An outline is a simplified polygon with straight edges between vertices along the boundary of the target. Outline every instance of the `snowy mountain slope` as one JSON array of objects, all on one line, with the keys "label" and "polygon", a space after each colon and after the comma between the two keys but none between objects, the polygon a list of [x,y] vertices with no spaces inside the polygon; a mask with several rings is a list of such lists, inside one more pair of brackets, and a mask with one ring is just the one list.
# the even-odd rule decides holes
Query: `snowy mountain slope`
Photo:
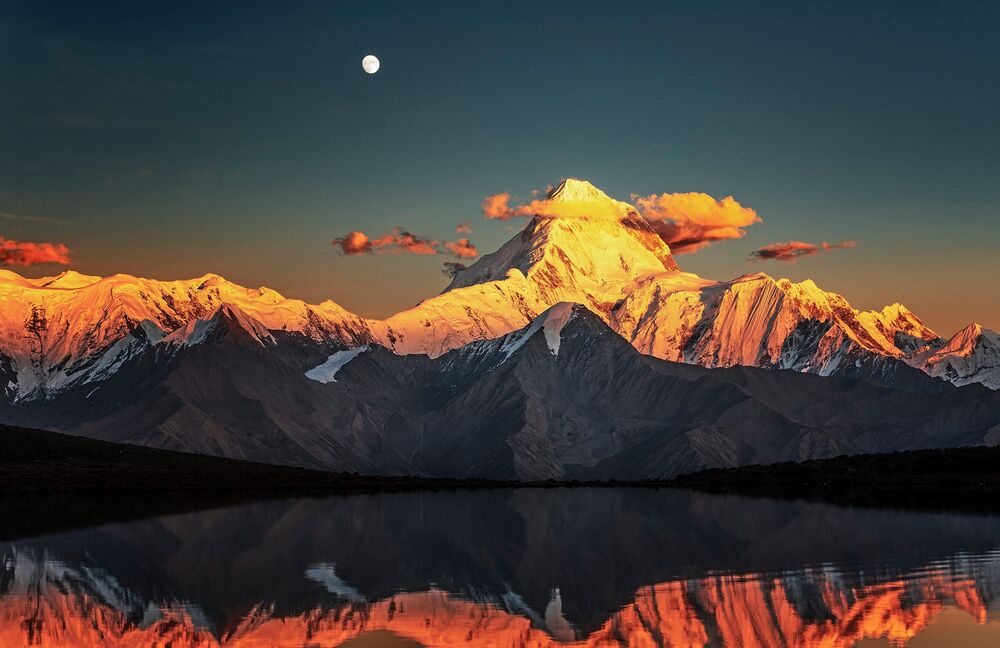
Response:
[{"label": "snowy mountain slope", "polygon": [[445,292],[476,284],[504,279],[512,268],[519,270],[538,291],[540,297],[547,301],[574,301],[587,304],[588,298],[604,301],[620,292],[621,286],[638,276],[679,269],[668,247],[631,205],[612,199],[588,182],[567,178],[548,194],[548,213],[534,216],[521,232],[495,252],[487,255],[471,266],[457,273]]},{"label": "snowy mountain slope", "polygon": [[457,273],[444,292],[387,319],[380,342],[400,353],[426,353],[434,357],[475,340],[493,338],[522,327],[545,309],[559,302],[582,303],[598,312],[607,312],[637,276],[678,270],[669,248],[630,205],[614,200],[586,181],[566,179],[548,194],[550,214],[534,216],[521,231],[498,250]]},{"label": "snowy mountain slope", "polygon": [[611,312],[610,324],[643,353],[670,360],[717,368],[738,365],[796,370],[823,375],[838,374],[865,377],[856,370],[864,366],[874,381],[890,384],[906,371],[903,360],[916,343],[925,346],[938,338],[903,306],[895,305],[880,312],[858,312],[842,296],[820,290],[810,279],[796,284],[785,279],[775,280],[763,273],[742,276],[729,282],[682,285],[675,280],[652,277],[640,282]]},{"label": "snowy mountain slope", "polygon": [[973,324],[955,334],[946,344],[936,348],[932,347],[918,351],[908,361],[914,366],[933,376],[945,379],[957,385],[980,383],[992,389],[1000,389],[1000,334],[984,328],[977,324]]},{"label": "snowy mountain slope", "polygon": [[17,399],[41,397],[78,382],[91,380],[115,366],[116,360],[127,356],[146,343],[177,332],[208,317],[226,304],[249,316],[265,330],[291,331],[318,340],[335,341],[349,347],[372,340],[368,322],[330,301],[315,306],[286,298],[268,288],[248,289],[211,274],[185,281],[159,281],[123,275],[102,278],[90,277],[69,272],[54,278],[27,280],[10,271],[0,272],[0,353],[10,362],[11,372],[8,394]]},{"label": "snowy mountain slope", "polygon": [[[918,349],[943,344],[943,340],[900,303],[877,311],[857,311],[844,297],[821,289],[809,280],[797,284],[758,273],[719,283],[680,271],[662,240],[647,238],[652,231],[631,206],[612,199],[585,181],[567,180],[550,193],[554,212],[536,216],[499,250],[458,273],[446,291],[390,318],[374,333],[381,343],[399,353],[425,353],[434,357],[475,340],[496,337],[526,325],[536,315],[557,302],[568,301],[587,305],[644,354],[711,367],[737,365],[792,369],[816,374],[864,377],[879,383],[931,390],[943,388],[911,371],[905,360]],[[564,198],[570,206],[562,214],[558,208]]]}]

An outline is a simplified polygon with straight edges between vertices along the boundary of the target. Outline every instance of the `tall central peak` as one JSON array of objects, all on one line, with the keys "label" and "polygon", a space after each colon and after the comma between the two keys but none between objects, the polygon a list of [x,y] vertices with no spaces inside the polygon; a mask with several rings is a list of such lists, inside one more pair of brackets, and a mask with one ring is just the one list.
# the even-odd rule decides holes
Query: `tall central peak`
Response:
[{"label": "tall central peak", "polygon": [[539,295],[550,305],[560,301],[576,301],[582,303],[614,301],[622,286],[641,276],[678,269],[668,247],[632,205],[612,198],[589,182],[569,177],[549,191],[546,198],[530,203],[534,216],[522,230],[496,252],[486,255],[470,267],[457,272],[448,290],[505,279],[514,269],[537,289]]},{"label": "tall central peak", "polygon": [[616,202],[599,189],[587,181],[573,178],[568,178],[563,180],[556,186],[548,192],[547,198],[553,201],[564,202]]},{"label": "tall central peak", "polygon": [[633,215],[637,215],[637,211],[630,204],[613,199],[589,182],[573,178],[567,178],[549,190],[544,200],[533,201],[530,206],[534,209],[535,215],[543,218],[554,219],[617,220]]}]

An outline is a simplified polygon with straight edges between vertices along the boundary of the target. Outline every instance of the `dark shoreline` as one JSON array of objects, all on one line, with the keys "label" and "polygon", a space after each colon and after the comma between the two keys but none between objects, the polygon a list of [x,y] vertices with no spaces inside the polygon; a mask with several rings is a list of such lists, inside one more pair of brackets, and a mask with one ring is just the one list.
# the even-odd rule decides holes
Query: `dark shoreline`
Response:
[{"label": "dark shoreline", "polygon": [[849,455],[827,459],[707,470],[676,477],[668,482],[673,486],[717,494],[730,494],[823,502],[847,506],[973,512],[1000,512],[1000,447],[981,447],[915,450],[881,454]]},{"label": "dark shoreline", "polygon": [[256,500],[420,490],[451,490],[497,488],[569,488],[590,487],[681,488],[713,494],[811,501],[854,507],[1000,513],[1000,447],[919,450],[886,454],[845,456],[822,460],[707,470],[666,480],[516,482],[499,480],[408,477],[373,477],[251,462],[99,441],[46,431],[0,426],[0,538],[9,539],[113,522],[236,505]]}]

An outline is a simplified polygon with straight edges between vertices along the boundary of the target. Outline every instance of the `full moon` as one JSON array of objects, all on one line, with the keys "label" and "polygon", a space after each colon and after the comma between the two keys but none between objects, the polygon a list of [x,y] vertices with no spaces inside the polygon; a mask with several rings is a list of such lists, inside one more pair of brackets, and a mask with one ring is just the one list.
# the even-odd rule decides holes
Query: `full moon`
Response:
[{"label": "full moon", "polygon": [[373,74],[377,72],[380,66],[379,60],[376,56],[372,55],[366,55],[362,61],[362,66],[365,72],[369,74]]}]

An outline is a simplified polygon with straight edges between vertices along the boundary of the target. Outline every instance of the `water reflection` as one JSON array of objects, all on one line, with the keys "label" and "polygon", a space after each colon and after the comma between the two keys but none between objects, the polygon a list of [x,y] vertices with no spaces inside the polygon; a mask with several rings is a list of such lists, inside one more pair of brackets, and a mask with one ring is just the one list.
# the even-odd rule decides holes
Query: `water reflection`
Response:
[{"label": "water reflection", "polygon": [[393,494],[261,503],[81,530],[3,544],[0,577],[0,646],[335,646],[358,637],[366,645],[390,645],[394,636],[427,646],[847,646],[878,638],[879,644],[955,645],[957,636],[1000,640],[994,621],[1000,571],[1000,517],[840,509],[831,506],[650,490],[576,489]]}]

